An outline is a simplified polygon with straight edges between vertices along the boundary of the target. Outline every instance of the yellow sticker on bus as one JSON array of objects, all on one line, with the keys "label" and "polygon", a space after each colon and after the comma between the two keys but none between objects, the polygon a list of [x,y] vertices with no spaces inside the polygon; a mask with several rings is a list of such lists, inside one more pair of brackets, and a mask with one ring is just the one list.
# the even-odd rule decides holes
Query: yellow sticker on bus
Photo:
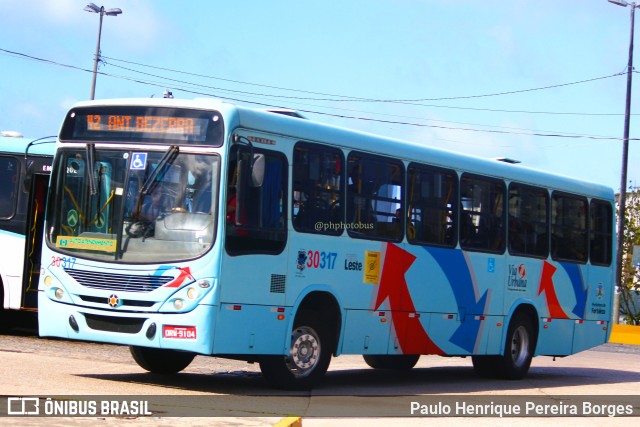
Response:
[{"label": "yellow sticker on bus", "polygon": [[56,247],[70,249],[81,249],[108,252],[116,252],[116,240],[112,239],[95,238],[71,236],[57,236],[56,243]]},{"label": "yellow sticker on bus", "polygon": [[380,252],[372,251],[365,251],[365,268],[363,274],[363,282],[370,284],[378,284],[379,280],[380,264]]}]

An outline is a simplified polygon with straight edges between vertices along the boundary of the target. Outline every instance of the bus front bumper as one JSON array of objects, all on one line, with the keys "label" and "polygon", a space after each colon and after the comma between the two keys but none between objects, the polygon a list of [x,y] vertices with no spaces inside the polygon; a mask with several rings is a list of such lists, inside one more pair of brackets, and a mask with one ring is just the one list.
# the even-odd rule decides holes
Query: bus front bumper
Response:
[{"label": "bus front bumper", "polygon": [[215,311],[218,306],[206,305],[198,305],[191,311],[184,313],[137,313],[99,310],[56,302],[48,298],[44,293],[40,291],[38,301],[39,335],[43,337],[54,337],[116,344],[180,350],[203,354],[212,354],[212,335],[215,328]]}]

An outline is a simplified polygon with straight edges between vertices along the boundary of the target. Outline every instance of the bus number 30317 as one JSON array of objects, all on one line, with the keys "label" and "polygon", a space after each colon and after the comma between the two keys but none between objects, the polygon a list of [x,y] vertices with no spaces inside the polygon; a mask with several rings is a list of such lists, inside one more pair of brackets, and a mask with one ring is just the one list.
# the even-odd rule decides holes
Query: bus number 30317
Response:
[{"label": "bus number 30317", "polygon": [[51,265],[55,267],[70,268],[74,268],[76,262],[76,258],[74,257],[64,257],[52,256],[51,259]]}]

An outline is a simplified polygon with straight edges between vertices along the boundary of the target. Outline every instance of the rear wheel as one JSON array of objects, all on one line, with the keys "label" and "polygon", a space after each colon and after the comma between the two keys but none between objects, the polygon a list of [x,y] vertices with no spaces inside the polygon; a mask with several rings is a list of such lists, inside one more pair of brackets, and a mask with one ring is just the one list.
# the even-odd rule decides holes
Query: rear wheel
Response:
[{"label": "rear wheel", "polygon": [[521,313],[512,319],[509,326],[503,359],[503,365],[501,371],[503,377],[509,379],[522,379],[528,372],[533,356],[535,339],[531,322],[528,316]]},{"label": "rear wheel", "polygon": [[513,317],[508,327],[505,345],[504,354],[500,356],[473,356],[472,359],[474,369],[479,376],[486,377],[495,377],[514,380],[523,379],[526,375],[530,366],[535,348],[536,338],[531,318],[521,311]]},{"label": "rear wheel", "polygon": [[312,388],[322,380],[329,366],[333,350],[331,334],[315,317],[307,316],[302,316],[297,322],[292,332],[289,354],[285,356],[277,355],[263,357],[260,362],[260,368],[266,380],[274,387],[292,390],[307,390]]},{"label": "rear wheel", "polygon": [[134,346],[130,346],[130,351],[137,364],[144,369],[150,372],[160,374],[174,374],[183,370],[191,363],[196,354],[174,350],[153,348]]},{"label": "rear wheel", "polygon": [[364,361],[371,367],[375,369],[404,370],[410,370],[415,366],[419,359],[420,355],[363,355]]}]

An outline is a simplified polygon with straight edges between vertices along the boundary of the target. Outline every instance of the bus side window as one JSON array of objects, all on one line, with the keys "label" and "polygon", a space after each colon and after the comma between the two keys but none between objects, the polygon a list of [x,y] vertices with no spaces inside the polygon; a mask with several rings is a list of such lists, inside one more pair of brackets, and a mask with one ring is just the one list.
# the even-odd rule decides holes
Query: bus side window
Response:
[{"label": "bus side window", "polygon": [[476,176],[469,174],[462,174],[460,189],[461,200],[460,227],[460,244],[463,249],[500,253],[504,252],[505,246],[505,211],[504,207],[505,199],[505,184],[500,180]]},{"label": "bus side window", "polygon": [[[348,233],[351,237],[362,238],[371,238],[381,240],[399,241],[403,238],[405,220],[403,199],[404,177],[404,166],[401,161],[362,153],[351,152],[348,157],[347,218]],[[400,210],[399,218],[395,215]]]},{"label": "bus side window", "polygon": [[[283,154],[273,151],[260,150],[237,146],[230,152],[226,210],[226,249],[229,254],[236,255],[248,253],[279,253],[284,249],[286,242],[286,218],[287,170],[288,166],[286,158]],[[259,184],[251,182],[251,154],[255,156],[264,156],[264,180]]]},{"label": "bus side window", "polygon": [[411,163],[408,168],[407,189],[407,204],[408,212],[407,237],[410,243],[417,244],[426,244],[453,247],[456,241],[455,228],[457,212],[455,208],[458,200],[458,181],[456,173],[452,170],[448,170]]},{"label": "bus side window", "polygon": [[612,221],[612,207],[610,203],[604,201],[592,200],[590,208],[590,257],[592,264],[609,266],[611,264],[612,258],[612,246],[613,242]]},{"label": "bus side window", "polygon": [[552,240],[551,249],[553,259],[585,263],[588,257],[587,230],[588,230],[587,217],[587,200],[582,197],[554,192],[552,196],[551,226],[552,230]]},{"label": "bus side window", "polygon": [[548,209],[549,199],[548,192],[541,188],[512,183],[509,187],[508,214],[508,246],[510,254],[540,257],[546,257],[548,253]]},{"label": "bus side window", "polygon": [[293,166],[292,211],[293,226],[298,232],[317,233],[336,235],[342,234],[343,228],[339,225],[344,222],[344,184],[343,172],[344,158],[342,152],[338,149],[317,144],[298,142],[294,148]]},{"label": "bus side window", "polygon": [[18,164],[14,158],[8,157],[0,157],[0,218],[10,218],[14,213],[16,194]]}]

